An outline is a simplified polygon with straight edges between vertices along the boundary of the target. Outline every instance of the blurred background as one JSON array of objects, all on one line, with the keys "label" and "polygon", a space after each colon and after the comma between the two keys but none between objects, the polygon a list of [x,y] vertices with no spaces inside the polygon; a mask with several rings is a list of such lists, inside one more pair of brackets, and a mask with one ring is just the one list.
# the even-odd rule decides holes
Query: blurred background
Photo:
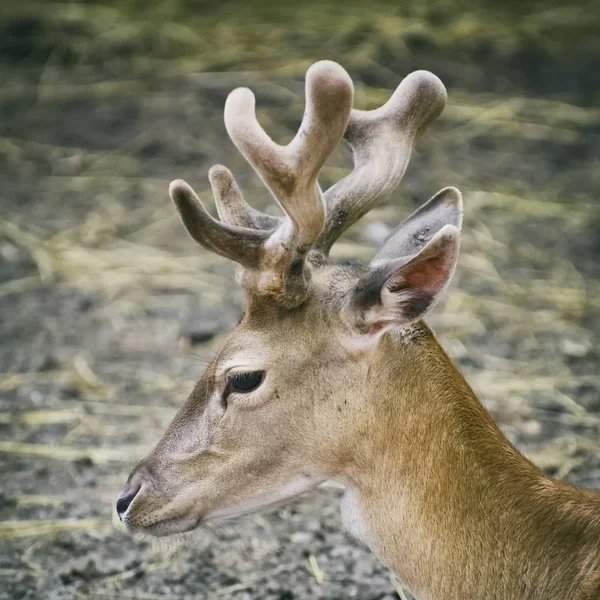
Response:
[{"label": "blurred background", "polygon": [[[368,260],[390,229],[443,186],[456,185],[464,192],[466,215],[462,256],[451,292],[429,319],[444,345],[513,443],[552,475],[600,489],[600,383],[598,339],[600,331],[600,11],[596,2],[457,0],[340,2],[159,1],[54,2],[25,0],[1,3],[0,21],[0,599],[100,598],[152,600],[222,598],[287,600],[308,598],[386,600],[402,597],[397,585],[369,552],[341,531],[336,487],[328,485],[276,511],[247,517],[180,540],[162,542],[131,538],[115,526],[113,503],[131,467],[156,440],[243,308],[230,263],[197,247],[187,236],[166,194],[169,180],[183,176],[213,210],[206,172],[217,161],[231,167],[253,205],[275,211],[265,190],[228,140],[221,115],[228,91],[244,84],[257,92],[259,121],[277,141],[288,142],[303,116],[303,76],[310,63],[323,58],[338,60],[355,79],[357,108],[379,107],[408,71],[429,68],[449,87],[449,106],[419,141],[403,183],[393,197],[354,226],[335,248],[335,257]],[[341,149],[321,175],[324,188],[342,177],[351,163]]]}]

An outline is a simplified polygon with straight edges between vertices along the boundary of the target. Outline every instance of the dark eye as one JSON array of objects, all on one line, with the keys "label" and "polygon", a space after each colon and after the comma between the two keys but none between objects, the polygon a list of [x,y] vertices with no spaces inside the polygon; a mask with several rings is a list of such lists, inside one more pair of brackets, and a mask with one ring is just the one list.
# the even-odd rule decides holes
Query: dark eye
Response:
[{"label": "dark eye", "polygon": [[227,386],[230,392],[248,393],[259,387],[264,378],[264,371],[254,371],[250,372],[234,372],[227,375]]}]

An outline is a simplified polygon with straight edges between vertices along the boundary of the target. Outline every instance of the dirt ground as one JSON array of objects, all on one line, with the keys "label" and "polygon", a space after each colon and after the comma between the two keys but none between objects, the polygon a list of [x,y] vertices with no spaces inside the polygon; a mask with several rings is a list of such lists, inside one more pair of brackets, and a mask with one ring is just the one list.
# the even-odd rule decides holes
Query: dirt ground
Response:
[{"label": "dirt ground", "polygon": [[[256,177],[235,151],[222,125],[222,106],[229,90],[245,84],[257,92],[260,120],[277,141],[288,140],[302,116],[304,71],[313,60],[332,57],[346,67],[357,83],[356,105],[364,109],[382,103],[405,74],[420,67],[436,72],[449,87],[449,107],[419,142],[404,181],[392,199],[363,219],[336,247],[335,258],[368,259],[389,229],[441,187],[455,184],[464,192],[466,217],[462,255],[452,290],[428,321],[510,439],[548,472],[577,484],[600,489],[600,111],[599,12],[589,3],[530,2],[527,14],[518,2],[467,10],[467,3],[442,0],[413,4],[308,2],[293,8],[266,2],[260,12],[244,1],[226,1],[217,9],[207,3],[165,2],[149,7],[133,1],[53,4],[38,0],[0,7],[0,600],[104,598],[144,600],[226,598],[241,600],[342,599],[381,600],[401,597],[387,571],[367,551],[341,530],[336,487],[329,484],[281,508],[166,542],[129,537],[115,522],[114,501],[131,467],[156,440],[243,308],[230,263],[197,248],[185,233],[166,194],[169,179],[185,177],[212,207],[206,174],[212,163],[229,165],[254,206],[274,210]],[[322,175],[324,187],[341,177],[350,163],[341,150]]]}]

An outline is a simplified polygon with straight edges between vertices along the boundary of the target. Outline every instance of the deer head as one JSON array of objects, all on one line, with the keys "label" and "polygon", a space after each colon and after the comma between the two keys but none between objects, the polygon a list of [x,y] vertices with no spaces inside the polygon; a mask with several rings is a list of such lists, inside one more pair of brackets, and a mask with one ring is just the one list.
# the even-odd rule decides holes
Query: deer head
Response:
[{"label": "deer head", "polygon": [[[160,536],[192,529],[206,520],[236,516],[289,498],[330,478],[343,478],[357,458],[357,439],[373,434],[372,406],[379,389],[373,374],[385,337],[398,336],[407,344],[429,331],[419,320],[433,307],[450,280],[457,260],[462,213],[461,195],[455,188],[444,188],[398,227],[367,265],[334,265],[327,256],[336,238],[396,188],[405,171],[415,139],[442,111],[447,96],[443,85],[435,75],[422,71],[407,75],[387,103],[372,112],[353,109],[353,83],[344,69],[326,60],[313,65],[306,74],[306,111],[297,135],[286,147],[274,143],[257,122],[253,92],[243,88],[232,91],[225,104],[225,122],[228,134],[281,206],[285,216],[271,217],[248,206],[231,173],[223,166],[212,167],[209,176],[220,220],[211,217],[189,185],[179,179],[170,185],[170,194],[190,235],[204,248],[236,261],[247,302],[246,312],[175,417],[155,449],[134,468],[116,508],[125,525]],[[323,194],[317,180],[320,170],[343,136],[353,154],[354,170]]]}]

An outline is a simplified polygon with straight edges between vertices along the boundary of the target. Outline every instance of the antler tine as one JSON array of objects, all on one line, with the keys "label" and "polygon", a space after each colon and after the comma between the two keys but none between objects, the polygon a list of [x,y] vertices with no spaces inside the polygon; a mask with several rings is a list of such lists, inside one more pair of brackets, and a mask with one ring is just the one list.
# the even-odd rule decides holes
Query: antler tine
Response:
[{"label": "antler tine", "polygon": [[209,172],[209,179],[219,217],[224,223],[240,227],[271,230],[276,228],[280,221],[277,217],[272,217],[253,208],[246,202],[238,185],[229,169],[221,165],[214,165]]},{"label": "antler tine", "polygon": [[321,61],[311,66],[306,75],[306,109],[300,129],[294,139],[286,146],[277,145],[264,131],[256,119],[254,94],[246,88],[238,88],[229,95],[225,108],[225,124],[231,139],[260,176],[283,208],[291,223],[283,222],[274,238],[291,252],[292,248],[307,250],[320,234],[325,222],[325,205],[316,179],[322,166],[340,140],[347,125],[352,103],[353,87],[351,79],[341,66],[331,61]]},{"label": "antler tine", "polygon": [[[262,293],[277,296],[285,306],[295,307],[306,298],[309,274],[304,271],[304,261],[311,247],[326,256],[336,238],[391,191],[400,181],[406,168],[415,138],[442,111],[446,98],[445,88],[436,76],[423,71],[410,74],[400,85],[387,103],[374,111],[352,111],[353,84],[345,70],[335,62],[321,61],[311,67],[306,74],[306,110],[298,133],[287,146],[279,146],[266,134],[256,119],[254,94],[246,88],[240,88],[230,93],[225,106],[225,125],[232,140],[265,183],[285,212],[284,218],[271,217],[249,207],[231,173],[220,164],[212,168],[209,177],[221,221],[214,219],[206,210],[190,186],[181,180],[171,183],[170,193],[190,234],[201,245],[246,267],[244,282]],[[319,171],[343,135],[353,151],[354,171],[322,195],[317,180]]]},{"label": "antler tine", "polygon": [[243,266],[250,269],[258,268],[263,245],[270,235],[270,231],[252,229],[230,225],[221,222],[213,218],[206,210],[192,188],[184,180],[174,180],[169,187],[169,194],[176,206],[186,229],[196,242],[207,249],[237,262]]},{"label": "antler tine", "polygon": [[336,239],[348,228],[387,196],[400,182],[408,164],[415,139],[443,110],[447,98],[445,87],[435,75],[426,71],[417,71],[407,76],[400,84],[388,102],[381,107],[371,111],[353,110],[344,137],[352,151],[355,170],[324,193],[328,214],[327,222],[314,247],[327,255]]}]

